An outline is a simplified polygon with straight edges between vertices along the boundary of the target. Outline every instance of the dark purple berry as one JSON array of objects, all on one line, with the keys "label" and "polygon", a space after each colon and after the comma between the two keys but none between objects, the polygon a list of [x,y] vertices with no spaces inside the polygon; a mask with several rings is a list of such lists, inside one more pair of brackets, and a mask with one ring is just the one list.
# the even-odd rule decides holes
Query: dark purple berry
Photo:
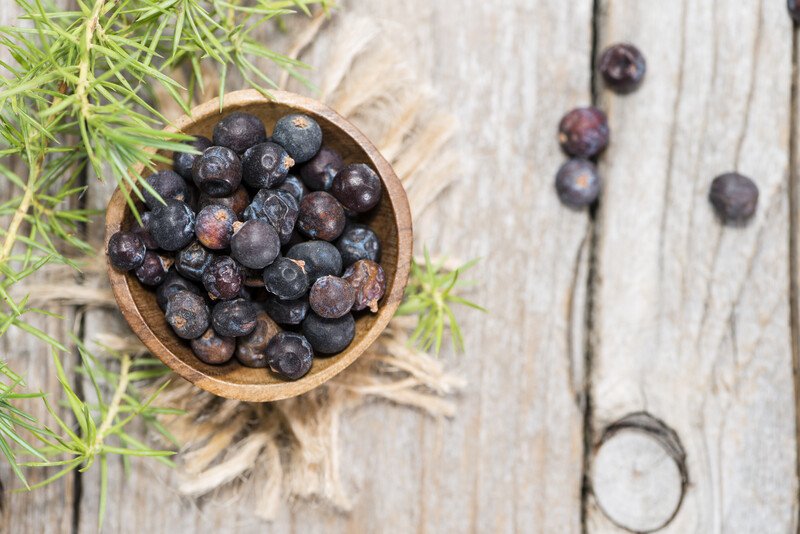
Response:
[{"label": "dark purple berry", "polygon": [[313,350],[307,339],[299,334],[288,332],[280,332],[270,340],[267,346],[266,353],[270,369],[281,377],[290,380],[296,380],[303,377],[311,368],[313,361]]},{"label": "dark purple berry", "polygon": [[172,260],[161,256],[157,253],[153,251],[147,251],[142,265],[135,269],[134,273],[139,281],[144,285],[151,286],[157,286],[163,282],[172,263]]},{"label": "dark purple berry", "polygon": [[555,187],[560,200],[565,204],[574,208],[580,208],[593,204],[599,195],[601,187],[601,180],[596,167],[592,162],[582,159],[571,159],[560,168],[556,176]]},{"label": "dark purple berry", "polygon": [[342,262],[344,266],[349,266],[359,260],[368,259],[376,262],[380,260],[381,247],[380,242],[376,234],[367,226],[353,223],[346,226],[342,234],[338,239],[335,244],[342,257]]},{"label": "dark purple berry", "polygon": [[243,365],[247,367],[258,368],[264,368],[268,366],[266,352],[266,348],[271,339],[281,331],[279,327],[269,316],[264,310],[257,312],[256,321],[256,325],[253,331],[245,336],[238,338],[235,352],[237,360]]},{"label": "dark purple berry", "polygon": [[212,313],[212,324],[215,331],[220,335],[228,337],[238,337],[246,335],[253,331],[256,325],[257,308],[255,304],[242,298],[237,298],[236,300],[224,301],[215,304]]},{"label": "dark purple berry", "polygon": [[352,314],[348,313],[339,318],[333,319],[323,318],[313,313],[308,315],[302,324],[302,331],[314,350],[321,354],[334,354],[346,349],[355,337],[355,322]]},{"label": "dark purple berry", "polygon": [[646,61],[641,52],[633,45],[626,43],[620,43],[609,47],[601,54],[599,62],[599,69],[607,86],[615,92],[623,94],[632,92],[639,87],[646,73]]},{"label": "dark purple berry", "polygon": [[108,242],[107,253],[109,260],[114,267],[122,271],[129,271],[138,267],[143,264],[147,250],[143,241],[136,233],[120,231],[112,235]]},{"label": "dark purple berry", "polygon": [[152,218],[149,229],[152,236],[161,249],[169,251],[178,250],[186,246],[194,239],[195,219],[195,214],[187,204],[181,201],[171,199],[166,201],[166,204],[157,206],[152,212]]},{"label": "dark purple berry", "polygon": [[138,221],[134,221],[131,231],[139,236],[148,250],[158,249],[158,245],[153,238],[149,230],[149,225],[152,218],[152,213],[148,211],[140,213],[141,221],[141,225]]},{"label": "dark purple berry", "polygon": [[321,277],[329,275],[339,276],[342,271],[342,258],[335,246],[330,243],[323,241],[307,241],[309,242],[300,243],[291,247],[286,255],[288,258],[304,262],[303,266],[311,284]]},{"label": "dark purple berry", "polygon": [[221,256],[215,258],[203,273],[202,280],[205,288],[213,299],[228,300],[238,297],[243,284],[244,278],[240,267],[233,259],[228,256]]},{"label": "dark purple berry", "polygon": [[347,281],[336,276],[325,276],[318,279],[311,288],[309,295],[309,305],[314,312],[324,318],[337,318],[341,317],[350,311],[354,305],[356,294],[355,288]]},{"label": "dark purple berry", "polygon": [[189,291],[179,291],[168,299],[165,310],[166,319],[178,337],[185,339],[194,339],[201,336],[209,328],[210,315],[208,307],[202,297]]},{"label": "dark purple berry", "polygon": [[273,142],[283,146],[296,163],[305,163],[315,156],[321,147],[322,139],[322,131],[317,122],[309,116],[302,114],[290,114],[279,119],[275,126],[272,137]]},{"label": "dark purple berry", "polygon": [[280,253],[280,241],[277,233],[270,223],[262,219],[256,219],[236,224],[236,229],[230,242],[231,250],[231,256],[240,264],[251,269],[262,269],[271,264]]},{"label": "dark purple berry", "polygon": [[276,297],[270,295],[264,303],[265,310],[276,323],[283,325],[299,325],[305,318],[309,309],[309,304],[307,299],[303,298],[292,300],[281,300]]},{"label": "dark purple berry", "polygon": [[168,300],[175,294],[180,291],[187,291],[202,296],[201,290],[193,283],[187,280],[174,271],[169,271],[163,281],[158,287],[156,291],[156,299],[159,307],[165,311]]},{"label": "dark purple berry", "polygon": [[241,219],[245,210],[250,204],[250,197],[246,189],[242,185],[233,192],[230,196],[220,197],[211,197],[205,193],[201,193],[199,198],[198,209],[201,209],[209,205],[215,204],[224,206],[232,210],[236,215],[238,219]]},{"label": "dark purple berry", "polygon": [[280,185],[285,180],[289,170],[294,165],[294,161],[289,155],[284,148],[275,143],[267,142],[253,146],[246,151],[242,158],[243,180],[246,185],[253,188],[270,188]]},{"label": "dark purple berry", "polygon": [[176,257],[175,265],[178,272],[188,279],[196,281],[201,281],[204,272],[214,259],[213,255],[201,245],[199,241],[194,241],[179,252]]},{"label": "dark purple berry", "polygon": [[346,220],[342,206],[333,196],[325,192],[319,191],[306,195],[300,205],[297,226],[301,233],[312,239],[319,239],[327,241],[332,241],[341,235],[345,225]]},{"label": "dark purple berry", "polygon": [[303,266],[304,262],[285,258],[279,258],[266,268],[263,273],[263,281],[267,291],[282,300],[291,300],[299,298],[305,294],[309,287],[309,281]]},{"label": "dark purple berry", "polygon": [[[185,152],[175,151],[173,154],[173,170],[187,180],[192,180],[192,170],[195,160],[199,158],[199,154],[193,154]],[[203,136],[197,136],[191,141],[185,144],[201,153],[212,145],[211,140]]]},{"label": "dark purple berry", "polygon": [[371,260],[366,259],[357,261],[346,270],[343,277],[355,290],[355,300],[353,306],[353,310],[358,311],[368,308],[374,313],[378,311],[378,301],[384,296],[386,289],[386,281],[385,272],[379,264]]},{"label": "dark purple berry", "polygon": [[382,188],[379,176],[368,166],[364,164],[352,164],[343,168],[335,177],[330,191],[333,196],[346,208],[356,213],[365,213],[377,205],[381,198]]},{"label": "dark purple berry", "polygon": [[229,246],[234,229],[234,223],[238,221],[236,215],[230,208],[219,205],[212,204],[203,208],[197,215],[195,225],[195,234],[202,245],[213,250],[222,250]]},{"label": "dark purple berry", "polygon": [[759,193],[757,185],[749,178],[740,174],[733,172],[720,175],[714,179],[710,188],[709,199],[721,220],[726,223],[741,223],[753,216],[757,207]]},{"label": "dark purple berry", "polygon": [[344,166],[343,160],[337,152],[327,147],[322,147],[318,153],[301,168],[300,175],[303,181],[308,188],[314,191],[328,191],[331,187],[335,176]]},{"label": "dark purple berry", "polygon": [[242,112],[233,112],[222,119],[217,123],[213,131],[213,141],[214,145],[226,147],[237,153],[242,153],[251,147],[267,140],[266,131],[264,125],[260,119],[254,115]]},{"label": "dark purple berry", "polygon": [[298,203],[292,195],[282,190],[275,190],[261,189],[256,195],[248,208],[244,211],[244,218],[249,220],[258,219],[266,219],[277,232],[282,245],[288,243],[295,225],[299,211]]},{"label": "dark purple berry", "polygon": [[240,160],[236,153],[228,148],[220,146],[212,146],[204,151],[202,155],[195,160],[192,173],[194,182],[201,192],[213,197],[224,197],[232,195],[240,185],[242,176],[242,169]]},{"label": "dark purple berry", "polygon": [[190,345],[195,356],[203,362],[212,365],[220,365],[226,363],[232,358],[236,345],[236,340],[231,337],[224,337],[217,334],[213,328],[208,328],[202,336],[191,340]]},{"label": "dark purple berry", "polygon": [[605,149],[609,141],[610,131],[605,113],[594,107],[583,107],[574,109],[565,115],[562,119],[559,126],[559,141],[563,150],[568,154],[575,157],[588,159],[597,155]]},{"label": "dark purple berry", "polygon": [[283,183],[277,188],[287,192],[293,196],[299,204],[301,202],[305,195],[309,193],[308,189],[300,179],[293,175],[288,175]]},{"label": "dark purple berry", "polygon": [[[161,199],[165,201],[171,199],[177,200],[188,203],[191,199],[191,192],[189,186],[183,178],[175,172],[170,170],[162,170],[151,175],[145,180],[148,185],[160,195]],[[163,204],[149,190],[142,188],[141,190],[146,206],[152,210]]]}]

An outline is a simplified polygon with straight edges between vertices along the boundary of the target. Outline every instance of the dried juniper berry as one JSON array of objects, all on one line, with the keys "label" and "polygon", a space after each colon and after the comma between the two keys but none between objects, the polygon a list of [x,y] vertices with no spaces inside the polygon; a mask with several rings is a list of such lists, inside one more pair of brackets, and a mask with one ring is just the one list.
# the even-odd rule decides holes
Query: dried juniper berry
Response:
[{"label": "dried juniper berry", "polygon": [[788,9],[791,16],[795,24],[800,24],[800,0],[787,0]]},{"label": "dried juniper berry", "polygon": [[195,214],[187,204],[178,200],[170,199],[163,205],[157,206],[152,212],[152,218],[149,225],[151,235],[160,248],[167,251],[175,251],[187,246],[194,238]]},{"label": "dried juniper berry", "polygon": [[592,158],[604,150],[608,144],[610,133],[606,115],[600,110],[592,106],[573,109],[562,118],[559,127],[559,141],[562,148],[569,155],[580,158]]},{"label": "dried juniper berry", "polygon": [[172,264],[172,260],[164,257],[153,251],[147,251],[143,263],[133,271],[139,281],[144,285],[151,286],[157,286],[163,282],[169,269]]},{"label": "dried juniper berry", "polygon": [[646,61],[639,49],[628,43],[619,43],[609,47],[601,54],[598,66],[607,87],[616,92],[622,94],[629,93],[637,89],[643,81],[646,71]]},{"label": "dried juniper berry", "polygon": [[212,197],[204,193],[200,194],[198,205],[198,210],[210,205],[214,204],[224,206],[232,210],[236,215],[238,219],[241,219],[245,210],[250,204],[250,197],[246,189],[242,185],[229,196],[221,197]]},{"label": "dried juniper berry", "polygon": [[229,246],[234,229],[234,224],[237,220],[236,214],[229,208],[221,205],[211,204],[203,208],[197,215],[195,225],[195,234],[202,245],[212,250],[222,250]]},{"label": "dried juniper berry", "polygon": [[321,147],[322,139],[322,132],[320,127],[314,119],[304,114],[290,114],[278,120],[273,131],[272,141],[284,147],[296,163],[305,163],[315,156]]},{"label": "dried juniper berry", "polygon": [[166,319],[178,337],[185,339],[194,339],[201,336],[209,327],[210,315],[208,307],[202,297],[189,291],[178,291],[167,300],[165,315]]},{"label": "dried juniper berry", "polygon": [[272,188],[278,186],[285,180],[289,170],[294,165],[294,161],[283,147],[275,143],[265,142],[249,148],[242,157],[243,182],[251,188]]},{"label": "dried juniper berry", "polygon": [[305,318],[309,309],[309,304],[307,299],[303,298],[292,300],[281,300],[276,297],[269,295],[264,303],[264,308],[271,318],[277,323],[283,325],[299,325]]},{"label": "dried juniper berry", "polygon": [[119,231],[112,235],[108,241],[107,252],[109,260],[116,269],[123,271],[129,271],[138,267],[143,264],[147,250],[140,236],[133,232],[129,232]]},{"label": "dried juniper berry", "polygon": [[724,223],[734,224],[744,222],[753,216],[757,207],[759,193],[757,185],[749,178],[738,173],[732,172],[717,176],[712,182],[709,193],[709,199],[717,214]]},{"label": "dried juniper berry", "polygon": [[230,242],[231,250],[231,256],[240,264],[251,269],[262,269],[271,264],[280,253],[280,241],[277,233],[270,223],[262,219],[256,219],[235,224],[235,232]]},{"label": "dried juniper berry", "polygon": [[582,159],[571,159],[560,168],[556,176],[555,185],[558,196],[565,205],[575,208],[580,208],[593,204],[599,195],[601,187],[601,180],[596,167],[592,162]]},{"label": "dried juniper berry", "polygon": [[310,283],[314,283],[318,278],[328,275],[340,275],[342,271],[342,258],[335,246],[330,243],[323,241],[308,241],[292,246],[287,253],[286,257],[303,262],[303,266],[308,277]]},{"label": "dried juniper berry", "polygon": [[297,222],[297,227],[301,233],[310,238],[332,241],[340,236],[344,228],[346,220],[342,206],[334,197],[326,192],[319,191],[306,195],[300,204]]},{"label": "dried juniper berry", "polygon": [[352,164],[343,168],[334,179],[330,192],[344,207],[356,213],[364,213],[376,206],[380,200],[382,191],[381,181],[377,174],[368,166],[364,164]]},{"label": "dried juniper berry", "polygon": [[244,218],[249,220],[258,219],[266,219],[277,232],[282,245],[288,243],[295,225],[299,211],[298,203],[292,195],[282,190],[275,190],[261,189],[255,196],[251,204],[244,212]]},{"label": "dried juniper berry", "polygon": [[152,219],[152,213],[148,211],[140,213],[141,223],[137,221],[134,221],[131,231],[139,236],[148,250],[151,250],[159,248],[157,244],[150,233],[149,226]]},{"label": "dried juniper berry", "polygon": [[384,296],[386,289],[386,281],[385,272],[379,264],[371,260],[366,259],[357,261],[346,270],[343,277],[355,290],[355,300],[353,306],[353,310],[359,311],[368,308],[374,313],[378,311],[378,301]]},{"label": "dried juniper berry", "polygon": [[264,125],[260,119],[254,115],[242,112],[235,112],[228,115],[219,121],[214,128],[212,137],[214,145],[226,147],[237,153],[242,153],[251,147],[267,140],[266,131]]},{"label": "dried juniper berry", "polygon": [[202,155],[195,160],[192,172],[193,181],[200,191],[212,197],[224,197],[232,195],[240,185],[242,176],[242,168],[240,159],[235,152],[228,148],[220,146],[212,146],[204,151]]},{"label": "dried juniper berry", "polygon": [[[189,186],[183,178],[175,172],[170,170],[161,170],[147,177],[145,181],[164,201],[171,199],[189,203],[191,199],[192,193]],[[141,190],[146,206],[152,210],[161,205],[163,203],[147,189],[143,188]]]},{"label": "dried juniper berry", "polygon": [[378,262],[380,259],[381,248],[379,239],[375,233],[368,226],[354,223],[351,223],[346,226],[342,234],[338,239],[335,244],[342,257],[342,262],[344,266],[349,266],[359,260],[366,259]]},{"label": "dried juniper berry", "polygon": [[355,301],[356,291],[352,285],[342,278],[335,276],[325,276],[318,279],[311,288],[309,295],[309,305],[314,312],[324,318],[340,318],[351,310]]},{"label": "dried juniper berry", "polygon": [[192,282],[184,278],[174,271],[169,271],[166,275],[163,282],[159,285],[156,291],[156,299],[159,307],[165,311],[168,300],[175,294],[180,291],[187,291],[202,296],[201,290]]},{"label": "dried juniper berry", "polygon": [[[176,151],[173,154],[173,170],[187,180],[192,180],[192,169],[195,161],[200,155],[186,152]],[[201,153],[213,145],[211,140],[203,136],[197,136],[191,141],[186,143],[187,146],[200,152]]]},{"label": "dried juniper berry", "polygon": [[204,272],[214,259],[213,255],[201,245],[199,241],[194,241],[177,253],[175,264],[177,271],[186,278],[196,281],[201,281]]},{"label": "dried juniper berry", "polygon": [[336,151],[327,147],[322,147],[317,154],[302,167],[300,171],[300,175],[303,181],[308,188],[314,191],[327,191],[331,188],[335,175],[342,169],[344,165],[342,158]]},{"label": "dried juniper berry", "polygon": [[243,365],[247,367],[258,368],[264,368],[268,366],[266,354],[266,348],[271,339],[281,331],[279,326],[273,321],[265,311],[261,310],[257,313],[256,320],[256,326],[252,332],[237,339],[235,354],[238,361]]},{"label": "dried juniper berry", "polygon": [[322,354],[334,354],[346,349],[355,337],[355,322],[352,314],[348,313],[337,319],[326,319],[311,312],[302,323],[302,332],[316,352]]},{"label": "dried juniper berry", "polygon": [[270,340],[267,346],[266,353],[269,366],[272,371],[284,379],[295,380],[302,378],[311,368],[313,361],[313,350],[307,339],[300,334],[289,332],[280,332]]},{"label": "dried juniper berry", "polygon": [[201,336],[190,341],[190,345],[195,356],[203,362],[212,365],[219,365],[229,362],[233,355],[236,347],[236,341],[234,338],[221,336],[216,333],[213,328],[208,328]]},{"label": "dried juniper berry", "polygon": [[309,287],[309,281],[303,266],[304,262],[287,258],[280,258],[276,260],[263,271],[263,281],[267,291],[281,300],[291,300],[299,298],[305,294]]},{"label": "dried juniper berry", "polygon": [[242,298],[238,298],[233,300],[219,302],[214,305],[212,313],[212,325],[215,331],[220,335],[228,337],[238,337],[246,335],[253,331],[256,325],[257,308],[255,304]]},{"label": "dried juniper berry", "polygon": [[228,300],[236,298],[239,295],[242,288],[244,279],[240,266],[229,256],[219,256],[214,259],[209,266],[205,269],[202,277],[202,281],[206,290],[213,299]]},{"label": "dried juniper berry", "polygon": [[300,179],[293,175],[288,175],[283,183],[277,188],[287,192],[293,196],[299,204],[301,202],[305,195],[309,193],[308,189]]}]

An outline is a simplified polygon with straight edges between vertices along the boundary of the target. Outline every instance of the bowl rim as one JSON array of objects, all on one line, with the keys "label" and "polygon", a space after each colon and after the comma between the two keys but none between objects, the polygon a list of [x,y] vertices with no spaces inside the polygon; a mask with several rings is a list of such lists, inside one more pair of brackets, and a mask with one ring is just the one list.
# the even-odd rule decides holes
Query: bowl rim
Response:
[{"label": "bowl rim", "polygon": [[[224,97],[224,105],[220,109],[220,99],[216,98],[194,107],[189,115],[183,115],[164,128],[164,132],[179,132],[188,129],[197,121],[213,115],[259,104],[277,103],[311,115],[324,117],[348,136],[364,150],[381,179],[385,193],[391,200],[397,232],[397,266],[392,286],[376,316],[374,324],[342,354],[332,356],[337,359],[329,366],[313,375],[309,374],[299,380],[267,384],[245,384],[228,382],[220,377],[208,375],[180,359],[157,337],[135,305],[129,283],[132,279],[129,274],[115,270],[107,260],[107,272],[118,307],[129,326],[149,351],[179,375],[202,389],[222,397],[243,401],[262,402],[286,399],[307,392],[337,375],[350,365],[366,351],[385,329],[401,302],[408,279],[412,255],[413,240],[411,214],[406,193],[401,182],[390,165],[364,134],[348,121],[323,103],[307,97],[286,91],[270,91],[270,98],[255,90],[248,89],[227,93]],[[118,186],[107,204],[104,252],[110,236],[119,230],[128,208],[125,198]],[[140,174],[145,166],[137,165],[131,171]]]}]

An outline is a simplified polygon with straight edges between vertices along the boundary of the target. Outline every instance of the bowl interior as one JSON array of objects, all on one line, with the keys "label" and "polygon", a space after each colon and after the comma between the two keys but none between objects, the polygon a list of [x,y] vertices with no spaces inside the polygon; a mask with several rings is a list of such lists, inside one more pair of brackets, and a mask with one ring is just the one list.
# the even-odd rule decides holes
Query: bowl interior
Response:
[{"label": "bowl interior", "polygon": [[[256,115],[265,123],[269,135],[277,119],[291,112],[302,112],[313,116],[322,127],[324,144],[338,151],[346,163],[366,162],[379,173],[385,188],[380,202],[365,221],[379,237],[382,245],[381,264],[387,276],[387,290],[377,314],[360,312],[356,314],[356,337],[346,351],[330,357],[315,357],[312,369],[304,378],[293,382],[282,380],[266,369],[246,368],[233,360],[228,364],[216,366],[203,363],[193,355],[188,343],[175,335],[157,304],[154,291],[141,285],[132,273],[119,273],[110,267],[109,272],[113,288],[123,314],[136,333],[151,351],[179,374],[203,388],[222,396],[244,400],[261,401],[290,397],[308,390],[329,379],[355,360],[372,342],[384,328],[400,303],[407,278],[411,251],[411,231],[407,200],[401,185],[388,164],[362,134],[345,120],[320,103],[289,93],[276,92],[271,101],[252,91],[243,91],[226,95],[224,110],[220,114],[217,100],[194,109],[192,117],[176,122],[176,128],[186,133],[211,137],[214,125],[224,116],[235,111],[242,111]],[[108,207],[106,239],[118,230],[130,228],[135,219],[118,190]]]}]

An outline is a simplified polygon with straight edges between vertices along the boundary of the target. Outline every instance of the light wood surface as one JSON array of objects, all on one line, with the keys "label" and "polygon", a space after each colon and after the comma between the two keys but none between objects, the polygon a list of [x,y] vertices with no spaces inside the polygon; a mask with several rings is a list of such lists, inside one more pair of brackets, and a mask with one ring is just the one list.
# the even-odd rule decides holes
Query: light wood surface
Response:
[{"label": "light wood surface", "polygon": [[[418,413],[378,402],[347,416],[342,425],[342,470],[355,505],[349,516],[305,503],[285,507],[273,525],[261,524],[237,498],[211,496],[195,502],[177,497],[173,471],[139,461],[125,480],[121,466],[112,464],[107,532],[432,532],[619,533],[668,520],[663,532],[796,532],[798,503],[793,354],[797,325],[790,312],[790,280],[796,279],[796,249],[790,248],[790,235],[797,233],[797,216],[790,216],[790,158],[792,138],[793,31],[783,2],[608,0],[584,0],[423,1],[349,0],[347,11],[392,21],[408,38],[408,50],[439,92],[442,104],[461,118],[456,141],[463,148],[464,178],[417,222],[416,240],[460,258],[484,257],[473,276],[481,281],[469,296],[491,309],[490,316],[461,312],[468,353],[442,356],[471,383],[453,420],[431,420]],[[594,217],[562,208],[553,194],[552,177],[562,159],[554,134],[559,119],[572,106],[591,103],[593,32],[601,45],[625,39],[640,45],[648,60],[648,76],[639,93],[619,98],[598,88],[597,101],[610,115],[613,142],[599,164],[606,181],[601,204]],[[91,472],[78,479],[79,497],[68,482],[38,495],[14,494],[3,519],[6,532],[67,531],[95,532],[97,476]],[[707,186],[716,174],[735,169],[754,177],[762,193],[756,218],[746,228],[721,228],[706,201]],[[46,353],[38,344],[21,354],[19,338],[10,333],[3,345],[28,365],[32,385],[56,391],[43,363]],[[640,411],[649,413],[674,432],[684,456],[675,453],[674,442],[639,418],[621,431],[618,421]],[[87,314],[85,336],[107,329],[115,318],[97,311]],[[666,501],[682,490],[681,506],[670,519],[668,502],[649,505],[647,495],[662,494]],[[111,190],[92,181],[88,205],[102,207]],[[638,499],[620,507],[633,486]],[[103,228],[89,227],[99,244]],[[8,486],[14,483],[5,468],[0,474]]]}]

